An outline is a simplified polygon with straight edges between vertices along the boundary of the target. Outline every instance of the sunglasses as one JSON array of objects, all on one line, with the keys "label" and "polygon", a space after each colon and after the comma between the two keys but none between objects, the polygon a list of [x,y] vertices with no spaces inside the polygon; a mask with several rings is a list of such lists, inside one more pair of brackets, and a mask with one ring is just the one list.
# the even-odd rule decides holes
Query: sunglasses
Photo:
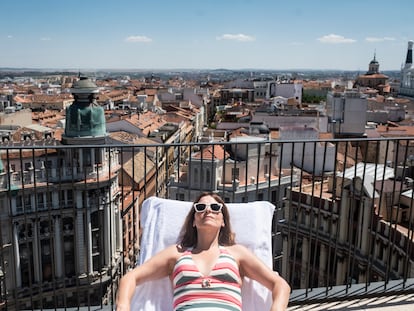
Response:
[{"label": "sunglasses", "polygon": [[194,208],[197,213],[201,213],[206,211],[207,207],[209,207],[212,212],[219,213],[221,210],[223,205],[220,203],[213,203],[209,204],[201,203],[195,203],[194,206]]}]

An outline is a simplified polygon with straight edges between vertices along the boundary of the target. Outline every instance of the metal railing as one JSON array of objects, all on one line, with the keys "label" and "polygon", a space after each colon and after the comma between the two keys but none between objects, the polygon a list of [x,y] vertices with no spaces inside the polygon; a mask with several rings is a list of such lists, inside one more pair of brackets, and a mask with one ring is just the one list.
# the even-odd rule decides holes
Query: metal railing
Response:
[{"label": "metal railing", "polygon": [[0,146],[1,157],[0,184],[0,245],[0,308],[15,309],[46,309],[113,306],[120,277],[134,266],[139,254],[139,213],[142,202],[150,196],[192,201],[201,191],[216,191],[228,202],[270,201],[276,206],[273,224],[273,248],[274,268],[292,285],[291,305],[390,293],[400,293],[412,290],[414,267],[413,220],[414,138],[375,139],[299,140],[281,141],[264,138],[240,142],[207,142],[179,144],[74,146],[52,145],[9,144]]}]

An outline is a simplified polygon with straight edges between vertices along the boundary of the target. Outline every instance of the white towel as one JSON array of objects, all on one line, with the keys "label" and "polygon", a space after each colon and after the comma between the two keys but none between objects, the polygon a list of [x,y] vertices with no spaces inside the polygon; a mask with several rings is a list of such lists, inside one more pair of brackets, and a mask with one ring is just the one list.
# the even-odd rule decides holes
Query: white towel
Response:
[{"label": "white towel", "polygon": [[[182,225],[189,210],[192,206],[192,202],[187,202],[151,197],[143,202],[140,218],[142,230],[140,264],[168,246],[176,243]],[[271,239],[272,219],[275,206],[267,201],[257,201],[248,203],[227,203],[229,210],[232,228],[236,235],[236,242],[245,246],[253,252],[270,267],[272,267],[272,256]],[[148,311],[172,311],[172,286],[168,277],[160,280],[148,282],[137,287],[132,301],[131,310]],[[242,288],[243,311],[269,310],[271,303],[271,294],[269,290],[258,283],[245,277]]]}]

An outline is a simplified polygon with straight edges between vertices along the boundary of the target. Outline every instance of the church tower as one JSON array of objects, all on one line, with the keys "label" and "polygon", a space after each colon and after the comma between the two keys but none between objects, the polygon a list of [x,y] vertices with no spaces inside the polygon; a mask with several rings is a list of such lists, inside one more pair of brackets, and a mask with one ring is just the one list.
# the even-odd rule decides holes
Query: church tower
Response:
[{"label": "church tower", "polygon": [[365,74],[369,75],[374,74],[378,74],[379,72],[379,63],[376,59],[376,53],[374,53],[374,57],[372,61],[369,64],[369,68],[367,73]]},{"label": "church tower", "polygon": [[408,69],[412,67],[412,53],[413,41],[409,41],[408,44],[408,48],[406,58],[404,69]]},{"label": "church tower", "polygon": [[408,47],[406,57],[405,64],[402,66],[401,71],[401,82],[400,86],[399,95],[406,96],[413,98],[414,96],[414,77],[413,58],[412,51],[413,45],[413,41],[410,40],[408,43]]},{"label": "church tower", "polygon": [[388,85],[388,76],[385,75],[379,72],[379,63],[376,59],[376,53],[374,53],[374,57],[369,64],[367,72],[363,75],[359,75],[356,79],[354,85],[355,88],[361,88],[363,91],[368,88],[375,90],[378,94],[385,95],[389,93]]}]

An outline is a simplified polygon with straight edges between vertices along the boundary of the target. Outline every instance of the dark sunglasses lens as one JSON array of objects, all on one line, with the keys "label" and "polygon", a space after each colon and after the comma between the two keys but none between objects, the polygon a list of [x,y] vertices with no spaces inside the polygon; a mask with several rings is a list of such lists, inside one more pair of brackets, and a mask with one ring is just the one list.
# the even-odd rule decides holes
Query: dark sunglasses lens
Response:
[{"label": "dark sunglasses lens", "polygon": [[221,207],[221,205],[219,204],[214,203],[210,205],[210,207],[212,211],[216,212],[220,211]]},{"label": "dark sunglasses lens", "polygon": [[196,205],[195,203],[195,208],[197,212],[201,212],[205,210],[206,208],[206,204],[201,203],[197,203]]}]

